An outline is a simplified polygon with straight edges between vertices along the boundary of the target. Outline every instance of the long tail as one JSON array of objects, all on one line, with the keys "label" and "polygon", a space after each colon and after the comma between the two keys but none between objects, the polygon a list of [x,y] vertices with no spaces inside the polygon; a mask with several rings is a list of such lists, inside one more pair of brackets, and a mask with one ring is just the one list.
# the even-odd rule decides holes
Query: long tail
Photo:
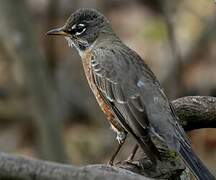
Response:
[{"label": "long tail", "polygon": [[185,142],[181,142],[180,150],[179,152],[184,161],[189,169],[191,170],[198,180],[216,180],[216,179],[207,168],[196,155],[193,151]]}]

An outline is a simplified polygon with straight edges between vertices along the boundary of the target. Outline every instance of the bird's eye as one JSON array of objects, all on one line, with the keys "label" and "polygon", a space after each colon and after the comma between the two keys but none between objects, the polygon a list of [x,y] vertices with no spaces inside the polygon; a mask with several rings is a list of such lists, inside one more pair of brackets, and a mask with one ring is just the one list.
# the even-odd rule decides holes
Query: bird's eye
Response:
[{"label": "bird's eye", "polygon": [[76,30],[75,35],[79,36],[80,35],[84,32],[85,32],[86,29],[85,24],[78,24],[77,26],[76,24],[75,32]]}]

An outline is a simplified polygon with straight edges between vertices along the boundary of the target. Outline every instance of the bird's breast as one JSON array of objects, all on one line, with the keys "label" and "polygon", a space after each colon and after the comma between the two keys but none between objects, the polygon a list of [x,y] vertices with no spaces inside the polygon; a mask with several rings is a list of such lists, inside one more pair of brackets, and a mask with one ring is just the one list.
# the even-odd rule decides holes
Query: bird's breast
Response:
[{"label": "bird's breast", "polygon": [[110,107],[103,99],[100,93],[101,93],[98,89],[94,81],[92,71],[91,64],[92,54],[91,50],[86,50],[83,54],[82,52],[82,57],[81,55],[84,70],[88,83],[99,105],[106,116],[106,117],[111,124],[112,125],[112,129],[114,129],[114,131],[123,131],[123,130],[122,126],[118,123]]}]

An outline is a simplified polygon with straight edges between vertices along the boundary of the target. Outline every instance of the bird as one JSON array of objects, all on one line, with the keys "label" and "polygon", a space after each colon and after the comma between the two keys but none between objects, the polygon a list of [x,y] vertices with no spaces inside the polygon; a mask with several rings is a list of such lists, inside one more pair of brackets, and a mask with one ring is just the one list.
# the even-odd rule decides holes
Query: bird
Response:
[{"label": "bird", "polygon": [[78,52],[82,60],[85,74],[90,87],[107,119],[110,123],[112,128],[117,134],[117,139],[120,145],[116,152],[112,157],[112,161],[118,153],[127,136],[128,133],[133,136],[139,146],[149,158],[153,165],[156,165],[161,159],[159,152],[151,137],[154,136],[166,145],[169,150],[176,152],[188,168],[190,169],[197,179],[204,180],[214,180],[215,178],[194,152],[191,147],[189,140],[181,125],[173,107],[164,92],[157,78],[146,63],[137,53],[122,42],[112,28],[108,19],[101,13],[95,9],[87,8],[81,8],[71,14],[64,25],[59,28],[55,28],[47,32],[47,35],[59,35],[64,36],[69,46],[75,48]]}]

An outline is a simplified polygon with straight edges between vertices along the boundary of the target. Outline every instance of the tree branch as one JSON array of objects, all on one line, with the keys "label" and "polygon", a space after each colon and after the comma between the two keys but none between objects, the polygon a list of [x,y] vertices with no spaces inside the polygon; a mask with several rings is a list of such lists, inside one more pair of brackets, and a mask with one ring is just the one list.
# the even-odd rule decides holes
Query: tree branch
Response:
[{"label": "tree branch", "polygon": [[108,180],[112,179],[119,180],[131,180],[135,178],[137,180],[150,180],[150,178],[144,177],[126,170],[121,169],[104,165],[91,165],[83,167],[77,167],[70,165],[66,165],[50,162],[40,160],[36,160],[20,156],[8,155],[4,153],[0,153],[0,179],[21,180],[69,180],[73,179],[80,180],[86,180],[99,179]]},{"label": "tree branch", "polygon": [[175,108],[177,114],[180,119],[182,125],[186,131],[203,128],[216,128],[216,97],[206,96],[188,96],[186,97],[180,98],[173,101],[172,102]]}]

